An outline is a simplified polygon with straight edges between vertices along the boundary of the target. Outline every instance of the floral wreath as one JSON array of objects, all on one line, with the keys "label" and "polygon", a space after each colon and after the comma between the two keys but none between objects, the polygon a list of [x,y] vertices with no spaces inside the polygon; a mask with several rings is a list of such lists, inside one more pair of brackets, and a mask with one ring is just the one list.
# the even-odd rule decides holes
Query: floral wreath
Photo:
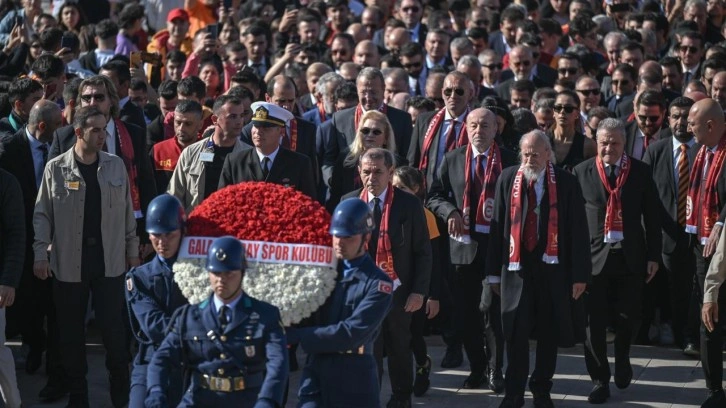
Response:
[{"label": "floral wreath", "polygon": [[245,244],[247,266],[242,287],[250,296],[277,306],[280,310],[282,322],[286,326],[298,323],[318,309],[333,291],[337,274],[336,263],[328,232],[330,217],[322,205],[297,190],[272,183],[258,182],[247,182],[226,187],[212,194],[190,213],[187,223],[187,235],[182,241],[178,258],[173,267],[175,280],[190,303],[199,303],[212,294],[205,268],[207,250],[214,238],[226,235],[235,236]]}]

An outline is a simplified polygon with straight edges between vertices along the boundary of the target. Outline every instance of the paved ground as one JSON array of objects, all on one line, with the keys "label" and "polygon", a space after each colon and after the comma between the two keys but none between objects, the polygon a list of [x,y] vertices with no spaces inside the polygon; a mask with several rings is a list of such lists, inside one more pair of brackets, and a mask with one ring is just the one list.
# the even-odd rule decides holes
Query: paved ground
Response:
[{"label": "paved ground", "polygon": [[[653,347],[636,347],[632,350],[634,374],[633,384],[626,390],[622,391],[611,385],[611,398],[606,406],[620,407],[699,407],[704,397],[704,384],[700,362],[682,355],[678,350]],[[460,386],[468,374],[466,368],[451,370],[437,368],[445,350],[437,338],[431,337],[427,339],[430,346],[429,351],[434,362],[434,370],[431,377],[432,387],[424,397],[413,399],[416,407],[451,407],[462,408],[475,407],[480,408],[497,407],[502,399],[488,390],[461,390]],[[552,395],[557,407],[589,407],[586,398],[591,388],[590,380],[586,373],[582,348],[562,350],[559,356],[557,373]],[[95,344],[88,344],[90,402],[93,408],[111,407],[108,395],[108,383],[104,366],[104,354],[102,346]],[[18,370],[18,378],[25,407],[43,407],[52,408],[65,406],[64,400],[51,404],[41,404],[37,399],[37,393],[44,385],[45,380],[42,372],[33,376],[27,376],[23,370]],[[386,377],[381,399],[385,405],[391,393]],[[296,387],[300,372],[293,374],[292,383]],[[286,407],[295,407],[294,396]],[[529,402],[532,395],[527,395]]]}]

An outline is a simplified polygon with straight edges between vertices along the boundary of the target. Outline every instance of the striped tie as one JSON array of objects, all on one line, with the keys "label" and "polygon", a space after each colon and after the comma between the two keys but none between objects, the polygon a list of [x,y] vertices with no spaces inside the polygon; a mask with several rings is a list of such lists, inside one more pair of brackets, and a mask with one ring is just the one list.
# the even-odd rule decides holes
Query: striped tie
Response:
[{"label": "striped tie", "polygon": [[685,143],[680,145],[681,153],[678,162],[678,202],[677,215],[679,224],[682,226],[686,226],[686,206],[689,184],[689,176],[687,152],[688,147]]}]

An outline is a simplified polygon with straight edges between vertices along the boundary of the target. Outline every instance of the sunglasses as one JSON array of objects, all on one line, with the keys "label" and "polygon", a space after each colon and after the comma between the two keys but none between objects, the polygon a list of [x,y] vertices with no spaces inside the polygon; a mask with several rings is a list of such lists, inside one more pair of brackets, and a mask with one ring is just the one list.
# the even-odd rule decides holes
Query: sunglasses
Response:
[{"label": "sunglasses", "polygon": [[463,96],[465,92],[465,90],[461,88],[448,88],[443,90],[443,92],[446,97],[449,97],[455,92],[457,96]]},{"label": "sunglasses", "polygon": [[503,64],[501,63],[493,63],[495,64],[484,65],[482,66],[490,70],[500,70],[503,68]]},{"label": "sunglasses", "polygon": [[581,93],[586,97],[591,95],[595,95],[594,96],[600,95],[600,89],[594,88],[596,89],[587,89],[577,90],[577,92]]},{"label": "sunglasses", "polygon": [[554,111],[560,114],[563,110],[566,114],[569,114],[573,112],[578,108],[574,106],[564,105],[555,105],[554,107]]},{"label": "sunglasses", "polygon": [[403,68],[409,70],[407,69],[412,69],[421,67],[422,66],[422,62],[413,62],[415,63],[402,64]]},{"label": "sunglasses", "polygon": [[81,95],[81,100],[87,103],[88,103],[95,99],[98,102],[102,102],[106,99],[106,95],[104,94],[89,94],[87,95]]},{"label": "sunglasses", "polygon": [[379,136],[383,134],[383,131],[379,129],[365,127],[360,129],[361,134],[368,136],[371,132],[374,136]]},{"label": "sunglasses", "polygon": [[650,121],[652,123],[657,123],[657,122],[660,118],[660,116],[651,116],[641,115],[637,115],[638,119],[642,122],[645,123],[648,121]]},{"label": "sunglasses", "polygon": [[696,54],[699,50],[699,48],[698,47],[690,46],[680,46],[680,51],[684,53],[688,53],[689,52],[693,54]]},{"label": "sunglasses", "polygon": [[578,68],[559,68],[558,71],[559,74],[564,75],[568,74],[570,75],[574,75],[578,72]]},{"label": "sunglasses", "polygon": [[620,85],[624,86],[628,86],[626,85],[630,84],[630,80],[612,80],[612,84],[616,86]]}]

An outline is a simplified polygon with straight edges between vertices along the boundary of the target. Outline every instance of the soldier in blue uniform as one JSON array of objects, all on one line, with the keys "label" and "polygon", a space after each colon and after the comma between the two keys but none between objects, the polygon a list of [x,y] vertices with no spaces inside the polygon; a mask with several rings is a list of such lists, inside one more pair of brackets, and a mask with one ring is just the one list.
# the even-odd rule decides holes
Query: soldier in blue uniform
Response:
[{"label": "soldier in blue uniform", "polygon": [[[139,344],[139,352],[134,360],[131,381],[129,408],[143,408],[147,392],[146,383],[148,365],[154,353],[165,338],[167,327],[175,310],[188,303],[173,279],[172,267],[177,256],[181,240],[184,234],[185,212],[181,203],[173,196],[165,194],[155,198],[150,202],[146,216],[146,229],[157,256],[149,262],[139,267],[131,269],[126,276],[126,298],[132,330]],[[181,371],[173,369],[167,398],[174,406],[180,401],[182,392]]]},{"label": "soldier in blue uniform", "polygon": [[279,309],[269,304],[249,297],[243,290],[242,281],[246,264],[243,245],[235,237],[222,237],[215,239],[209,249],[206,265],[213,294],[202,303],[181,308],[172,319],[168,334],[153,357],[148,369],[147,383],[149,391],[145,406],[152,408],[161,408],[169,406],[166,396],[172,367],[183,366],[188,374],[191,382],[178,407],[202,407],[281,408],[284,390],[289,372],[285,333],[280,318]]},{"label": "soldier in blue uniform", "polygon": [[373,354],[373,345],[392,302],[393,284],[390,278],[376,266],[365,247],[373,230],[373,219],[368,205],[357,197],[342,201],[336,208],[331,221],[330,233],[333,237],[333,247],[338,258],[343,260],[342,273],[331,297],[318,314],[319,326],[288,329],[288,342],[299,343],[308,354],[306,365],[302,373],[298,395],[298,407],[361,408],[379,407],[380,388],[376,364]]}]

